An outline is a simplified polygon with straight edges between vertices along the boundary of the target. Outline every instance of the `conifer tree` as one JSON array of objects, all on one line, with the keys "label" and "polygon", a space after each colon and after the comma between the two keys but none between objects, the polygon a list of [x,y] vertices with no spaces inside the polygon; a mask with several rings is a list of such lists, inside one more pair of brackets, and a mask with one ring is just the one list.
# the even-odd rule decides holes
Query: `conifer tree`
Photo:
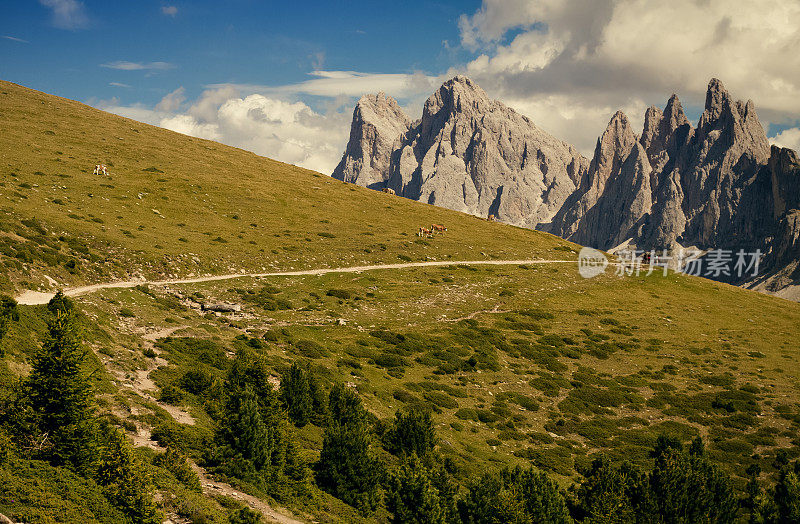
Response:
[{"label": "conifer tree", "polygon": [[566,503],[557,486],[545,473],[532,468],[524,469],[518,467],[511,470],[505,470],[501,475],[507,485],[513,486],[515,492],[522,501],[527,515],[533,523],[544,522],[551,524],[566,524],[572,522]]},{"label": "conifer tree", "polygon": [[433,451],[436,443],[435,430],[430,412],[417,410],[412,410],[407,413],[396,412],[395,419],[384,437],[387,450],[395,455],[414,454],[421,457]]},{"label": "conifer tree", "polygon": [[396,471],[389,475],[386,488],[386,507],[392,514],[391,522],[395,523],[422,524],[445,524],[446,520],[446,510],[443,508],[438,489],[434,486],[427,469],[420,459],[415,455],[411,455],[403,461]]},{"label": "conifer tree", "polygon": [[698,438],[693,442],[688,451],[683,450],[680,442],[661,436],[652,454],[655,460],[654,468],[650,474],[650,486],[657,510],[664,523],[687,524],[699,522],[709,522],[722,523],[735,521],[739,505],[728,477],[712,464],[705,456],[702,441]]},{"label": "conifer tree", "polygon": [[11,297],[4,295],[0,295],[0,341],[6,335],[10,322],[19,320],[19,314],[17,308],[17,302]]},{"label": "conifer tree", "polygon": [[320,459],[317,465],[317,483],[321,487],[342,500],[366,513],[373,511],[379,502],[379,487],[383,472],[382,465],[373,452],[372,443],[374,437],[367,419],[366,413],[357,394],[349,388],[337,383],[331,391],[329,398],[330,411],[328,424],[325,431]]},{"label": "conifer tree", "polygon": [[309,387],[312,404],[312,423],[318,426],[324,426],[327,420],[328,414],[328,397],[327,393],[317,377],[313,374],[309,373]]},{"label": "conifer tree", "polygon": [[773,502],[774,510],[768,516],[767,522],[783,523],[800,522],[800,460],[793,463],[787,464],[780,470],[778,482],[775,487]]},{"label": "conifer tree", "polygon": [[93,393],[91,385],[83,369],[87,353],[81,346],[79,329],[73,303],[59,291],[48,305],[51,316],[48,322],[48,332],[44,342],[34,359],[32,369],[27,381],[31,404],[40,431],[49,445],[46,457],[55,465],[68,465],[85,474],[90,472],[96,456],[96,426],[93,411]]},{"label": "conifer tree", "polygon": [[149,477],[142,463],[135,455],[131,446],[120,432],[109,428],[103,447],[95,479],[102,487],[107,498],[127,515],[131,521],[140,524],[159,524],[162,520],[152,496],[152,485]]},{"label": "conifer tree", "polygon": [[526,514],[524,503],[513,488],[504,485],[497,475],[485,474],[469,484],[467,493],[458,503],[459,514],[462,522],[469,524],[531,524],[531,520]]},{"label": "conifer tree", "polygon": [[[219,441],[224,448],[222,452],[237,463],[243,462],[247,477],[272,465],[280,465],[282,462],[276,434],[267,427],[262,416],[258,400],[251,386],[246,384],[242,389],[236,389],[229,392],[225,408],[225,415],[218,428],[217,435]],[[237,476],[243,476],[245,472],[237,472]]]},{"label": "conifer tree", "polygon": [[306,470],[296,453],[289,434],[287,416],[281,405],[277,394],[268,382],[269,374],[263,361],[253,356],[246,350],[241,350],[234,360],[224,384],[225,398],[215,436],[216,446],[212,453],[210,461],[221,473],[253,482],[276,496],[284,488],[287,480],[303,480]]},{"label": "conifer tree", "polygon": [[649,494],[649,486],[645,475],[629,464],[625,463],[617,467],[603,455],[594,459],[587,471],[583,473],[584,479],[577,488],[571,504],[572,514],[576,520],[587,522],[631,523],[636,522],[648,522],[649,515],[643,515],[636,506],[630,494],[640,489]]},{"label": "conifer tree", "polygon": [[280,394],[281,399],[286,407],[289,418],[297,427],[303,427],[310,421],[313,415],[313,402],[309,380],[308,372],[298,363],[294,362],[287,373],[283,375],[281,383]]}]

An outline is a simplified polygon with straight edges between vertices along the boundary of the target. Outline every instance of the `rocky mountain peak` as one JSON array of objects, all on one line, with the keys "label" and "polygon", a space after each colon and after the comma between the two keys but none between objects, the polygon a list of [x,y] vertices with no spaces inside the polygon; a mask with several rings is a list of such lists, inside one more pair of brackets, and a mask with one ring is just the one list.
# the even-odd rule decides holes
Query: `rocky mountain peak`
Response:
[{"label": "rocky mountain peak", "polygon": [[354,113],[354,120],[357,118],[363,123],[375,125],[383,125],[387,124],[393,126],[399,123],[407,125],[412,122],[404,113],[395,99],[386,95],[383,91],[376,94],[367,94],[361,97],[357,103]]},{"label": "rocky mountain peak", "polygon": [[412,121],[402,110],[396,100],[381,92],[377,94],[366,94],[359,99],[354,110],[349,140],[343,157],[331,175],[337,179],[370,187],[382,186],[388,176],[388,169],[393,143],[400,135],[408,130]]},{"label": "rocky mountain peak", "polygon": [[479,112],[487,110],[491,102],[484,90],[466,76],[459,75],[447,81],[426,101],[423,112],[423,118],[435,116],[444,110],[448,114],[461,114],[473,110]]},{"label": "rocky mountain peak", "polygon": [[589,171],[597,175],[591,179],[591,184],[601,189],[613,171],[617,171],[622,162],[631,152],[637,140],[636,136],[628,118],[622,111],[617,111],[612,117],[604,132],[598,140],[595,151]]},{"label": "rocky mountain peak", "polygon": [[706,98],[705,109],[698,124],[696,140],[702,156],[708,154],[721,139],[728,153],[724,162],[736,162],[743,154],[751,167],[756,164],[766,164],[770,156],[769,144],[763,127],[760,123],[753,102],[735,101],[718,79],[713,79],[709,82]]},{"label": "rocky mountain peak", "polygon": [[[350,142],[334,177],[378,189],[384,187],[394,190],[396,195],[484,217],[492,215],[506,222],[529,227],[549,222],[585,174],[589,162],[575,148],[537,128],[530,120],[500,102],[491,99],[476,83],[464,76],[456,76],[446,82],[426,100],[420,120],[410,123],[374,96],[361,101],[355,110]],[[373,113],[388,114],[385,118],[367,117]],[[375,105],[383,108],[373,111]]]},{"label": "rocky mountain peak", "polygon": [[720,80],[716,78],[712,78],[709,82],[706,95],[705,108],[703,117],[708,122],[712,122],[717,120],[722,116],[725,111],[730,111],[732,103],[730,95]]},{"label": "rocky mountain peak", "polygon": [[685,114],[680,101],[677,95],[673,94],[669,99],[665,107],[664,114],[665,119],[669,125],[669,129],[674,130],[681,125],[688,124],[689,121]]},{"label": "rocky mountain peak", "polygon": [[645,115],[645,121],[641,139],[641,143],[651,159],[660,154],[668,148],[670,140],[677,129],[682,126],[687,125],[690,127],[690,123],[684,112],[680,101],[674,93],[669,99],[663,112],[654,106],[649,107]]},{"label": "rocky mountain peak", "polygon": [[610,120],[598,143],[603,152],[609,153],[620,149],[627,150],[625,154],[629,153],[636,139],[636,137],[628,117],[621,111],[617,111]]}]

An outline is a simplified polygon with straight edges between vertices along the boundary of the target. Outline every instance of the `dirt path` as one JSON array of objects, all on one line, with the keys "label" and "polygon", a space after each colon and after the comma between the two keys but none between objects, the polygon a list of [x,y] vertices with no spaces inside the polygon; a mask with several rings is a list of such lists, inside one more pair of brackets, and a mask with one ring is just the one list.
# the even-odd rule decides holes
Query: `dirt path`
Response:
[{"label": "dirt path", "polygon": [[217,481],[208,476],[207,471],[190,461],[192,468],[197,474],[200,479],[201,485],[204,493],[209,494],[219,494],[231,497],[245,504],[251,508],[260,512],[268,522],[274,522],[282,524],[303,524],[303,522],[279,512],[275,509],[256,497],[242,492],[238,490],[226,483]]},{"label": "dirt path", "polygon": [[[367,271],[391,269],[401,269],[421,267],[438,267],[456,265],[508,265],[567,263],[576,264],[577,260],[548,260],[534,259],[532,260],[484,260],[462,261],[436,261],[357,266],[333,268],[324,268],[305,270],[261,273],[245,273],[216,275],[184,279],[150,281],[144,280],[119,281],[65,289],[65,295],[74,297],[104,289],[119,288],[131,288],[137,285],[150,285],[159,286],[175,284],[189,284],[243,278],[254,278],[290,276],[322,275],[332,273],[357,273]],[[22,305],[37,305],[46,304],[55,295],[53,293],[28,290],[16,297],[17,302]]]},{"label": "dirt path", "polygon": [[[160,351],[154,346],[154,342],[161,338],[167,337],[179,330],[188,326],[173,326],[155,331],[143,334],[142,337],[147,348],[151,349],[156,353],[156,357],[149,361],[149,365],[144,369],[136,370],[135,377],[130,387],[139,395],[147,400],[153,402],[166,411],[178,422],[183,424],[194,425],[196,420],[187,412],[178,407],[164,403],[156,399],[151,393],[159,389],[149,377],[150,373],[162,365],[166,365],[169,363],[160,356]],[[125,377],[117,377],[121,380]]]},{"label": "dirt path", "polygon": [[[188,326],[173,326],[141,334],[146,346],[153,349],[157,353],[156,357],[146,369],[137,371],[135,380],[131,388],[142,397],[155,403],[160,407],[166,410],[177,422],[185,424],[195,424],[194,420],[189,413],[177,407],[162,403],[153,397],[149,392],[158,389],[149,378],[149,373],[162,364],[166,364],[165,360],[158,355],[158,349],[154,347],[154,342],[161,338],[167,337]],[[200,479],[203,492],[209,494],[219,494],[228,496],[241,502],[251,508],[260,512],[268,522],[283,524],[302,524],[302,522],[284,514],[273,508],[256,497],[240,491],[226,483],[217,481],[211,478],[205,470],[189,459],[190,465]],[[165,451],[157,442],[151,440],[150,429],[146,427],[139,427],[132,440],[135,446],[145,446],[160,451]]]}]

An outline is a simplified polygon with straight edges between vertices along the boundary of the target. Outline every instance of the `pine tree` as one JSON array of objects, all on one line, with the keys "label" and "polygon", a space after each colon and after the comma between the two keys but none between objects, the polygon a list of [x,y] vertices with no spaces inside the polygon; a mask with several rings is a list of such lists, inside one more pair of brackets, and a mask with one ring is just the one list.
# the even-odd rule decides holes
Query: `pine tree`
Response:
[{"label": "pine tree", "polygon": [[278,496],[285,487],[288,479],[300,481],[305,477],[305,466],[297,455],[296,449],[291,442],[286,413],[282,407],[277,394],[270,385],[268,379],[269,375],[264,362],[243,349],[236,356],[224,384],[225,398],[215,436],[216,445],[209,460],[216,470],[227,475],[249,481]]},{"label": "pine tree", "polygon": [[328,415],[328,397],[327,393],[317,377],[313,374],[309,374],[309,388],[312,401],[312,410],[313,414],[312,419],[312,423],[318,426],[322,426],[326,423]]},{"label": "pine tree", "polygon": [[366,419],[366,412],[357,393],[352,389],[347,387],[342,384],[336,384],[331,390],[329,394],[328,407],[329,411],[328,422],[343,425],[354,423],[363,423]]},{"label": "pine tree", "polygon": [[134,522],[138,524],[159,524],[162,520],[152,496],[152,484],[143,465],[135,455],[130,445],[119,431],[110,428],[107,433],[95,479],[103,488],[105,495],[113,504],[119,508]]},{"label": "pine tree", "polygon": [[[573,517],[579,521],[617,523],[642,522],[637,516],[637,511],[632,505],[628,495],[628,479],[633,476],[624,474],[605,457],[601,456],[594,459],[587,471],[583,472],[584,479],[574,490],[574,496],[571,502]],[[626,466],[630,471],[634,469]]]},{"label": "pine tree", "polygon": [[670,524],[688,524],[700,522],[726,523],[735,521],[739,505],[728,477],[709,462],[705,456],[701,440],[696,439],[687,452],[683,450],[680,442],[660,436],[652,454],[655,460],[654,467],[650,475],[650,486],[658,512],[664,522]]},{"label": "pine tree", "polygon": [[313,402],[309,380],[309,374],[299,363],[293,363],[288,372],[283,375],[281,383],[280,393],[280,397],[287,409],[289,419],[298,427],[303,427],[310,421],[313,415]]},{"label": "pine tree", "polygon": [[468,490],[464,497],[459,501],[458,506],[461,521],[468,524],[531,524],[532,522],[525,510],[525,505],[513,487],[505,486],[499,477],[495,475],[485,474],[474,481],[468,486]]},{"label": "pine tree", "polygon": [[227,449],[223,452],[231,457],[235,457],[236,461],[242,460],[252,466],[251,473],[261,470],[279,461],[279,457],[273,457],[273,453],[280,453],[276,440],[277,435],[267,427],[263,419],[258,400],[250,385],[246,385],[241,389],[237,389],[229,392],[225,408],[225,415],[218,427],[217,436],[221,444]]},{"label": "pine tree", "polygon": [[455,523],[459,522],[457,502],[457,498],[460,486],[454,479],[453,472],[457,469],[451,459],[447,458],[442,459],[440,457],[430,454],[421,459],[427,468],[429,477],[433,486],[437,489],[441,507],[445,517],[445,521],[449,523]]},{"label": "pine tree", "polygon": [[7,333],[10,322],[19,320],[19,314],[17,308],[17,302],[11,297],[4,295],[0,295],[0,342]]},{"label": "pine tree", "polygon": [[186,455],[172,447],[168,447],[165,452],[156,456],[153,461],[154,464],[169,471],[182,483],[189,489],[193,491],[202,492],[202,488],[200,480],[197,474],[191,467]]},{"label": "pine tree", "polygon": [[379,487],[383,472],[382,465],[373,452],[372,443],[374,437],[359,397],[355,392],[338,383],[331,391],[329,398],[330,411],[328,425],[325,431],[320,459],[317,465],[317,481],[318,485],[340,499],[366,513],[373,511],[379,502]]},{"label": "pine tree", "polygon": [[505,470],[502,476],[506,479],[506,483],[514,487],[518,497],[522,500],[527,516],[534,522],[546,522],[552,524],[567,524],[572,522],[566,503],[557,486],[546,474],[533,468],[525,469],[518,467],[512,470]]},{"label": "pine tree", "polygon": [[398,469],[389,476],[386,488],[386,507],[392,514],[391,522],[395,523],[424,524],[445,524],[446,520],[446,512],[443,508],[438,489],[432,483],[429,472],[420,459],[415,455],[411,455],[402,462]]},{"label": "pine tree", "polygon": [[769,522],[783,523],[800,522],[800,461],[795,461],[794,463],[785,465],[781,470],[779,474],[779,480],[775,487],[774,496],[774,512],[770,517]]},{"label": "pine tree", "polygon": [[387,450],[395,455],[414,454],[421,457],[433,451],[436,443],[435,430],[430,412],[425,411],[413,410],[407,413],[397,412],[392,425],[386,433],[384,439]]},{"label": "pine tree", "polygon": [[51,315],[48,325],[48,332],[44,342],[34,359],[32,369],[27,381],[27,387],[30,393],[30,403],[36,416],[39,429],[50,444],[46,457],[55,465],[68,465],[85,474],[90,471],[96,456],[96,423],[93,413],[93,393],[91,384],[83,370],[86,354],[80,343],[79,330],[72,302],[59,291],[48,305]]}]

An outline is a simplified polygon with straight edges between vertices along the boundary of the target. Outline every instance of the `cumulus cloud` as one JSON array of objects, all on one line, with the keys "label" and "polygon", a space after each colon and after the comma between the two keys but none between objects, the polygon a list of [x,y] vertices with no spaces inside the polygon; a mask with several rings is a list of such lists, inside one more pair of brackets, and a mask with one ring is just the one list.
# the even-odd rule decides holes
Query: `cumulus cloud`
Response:
[{"label": "cumulus cloud", "polygon": [[780,147],[789,148],[794,150],[800,152],[800,128],[787,128],[773,137],[769,138],[771,143]]},{"label": "cumulus cloud", "polygon": [[103,100],[97,100],[91,99],[86,102],[99,109],[138,121],[153,125],[159,125],[160,119],[167,115],[160,114],[151,108],[139,103],[130,105],[122,105],[118,97],[112,97],[111,99]]},{"label": "cumulus cloud", "polygon": [[171,112],[177,111],[185,100],[185,87],[179,87],[164,97],[162,99],[155,107],[156,111]]},{"label": "cumulus cloud", "polygon": [[286,100],[257,93],[244,96],[232,86],[210,88],[194,101],[185,104],[185,91],[180,88],[168,94],[152,109],[140,105],[122,106],[117,99],[97,102],[96,106],[107,111],[189,135],[217,141],[252,151],[258,154],[324,173],[330,174],[340,159],[349,133],[350,108],[344,109],[342,104],[330,104],[325,111],[316,111],[303,102]]},{"label": "cumulus cloud", "polygon": [[135,71],[144,70],[148,71],[163,70],[167,70],[175,68],[175,65],[167,62],[159,61],[146,63],[125,61],[115,61],[101,64],[100,67],[118,70],[131,71]]},{"label": "cumulus cloud", "polygon": [[166,6],[162,6],[161,9],[162,14],[166,15],[167,16],[175,17],[176,16],[178,12],[178,8],[176,6],[172,5],[168,5]]},{"label": "cumulus cloud", "polygon": [[462,45],[478,54],[472,61],[450,72],[465,72],[495,96],[528,113],[540,126],[552,131],[565,130],[561,137],[588,151],[615,109],[663,104],[671,93],[677,92],[686,105],[701,105],[708,79],[718,76],[735,97],[754,100],[763,122],[795,121],[800,114],[800,31],[796,21],[800,15],[800,3],[793,0],[754,2],[747,0],[676,0],[669,2],[634,0],[485,0],[477,12],[462,17],[459,23]]},{"label": "cumulus cloud", "polygon": [[74,30],[87,28],[89,24],[89,19],[86,13],[83,3],[76,0],[39,0],[41,5],[45,6],[51,10],[51,23],[56,27],[63,29]]}]

